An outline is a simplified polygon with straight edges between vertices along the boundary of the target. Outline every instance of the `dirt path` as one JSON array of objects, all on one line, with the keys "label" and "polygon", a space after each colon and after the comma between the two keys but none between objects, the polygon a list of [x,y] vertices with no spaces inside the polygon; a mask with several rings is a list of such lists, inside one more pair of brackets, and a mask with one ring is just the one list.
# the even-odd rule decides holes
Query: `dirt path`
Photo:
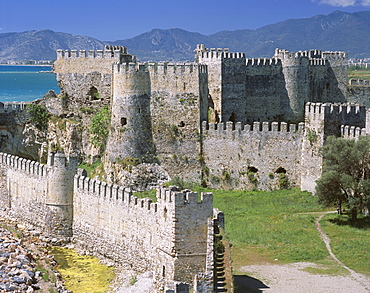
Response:
[{"label": "dirt path", "polygon": [[357,273],[342,263],[335,255],[332,251],[330,244],[330,238],[325,234],[321,228],[320,220],[327,214],[330,213],[336,213],[336,211],[330,211],[320,215],[316,220],[315,223],[316,228],[320,234],[321,239],[322,239],[325,244],[330,256],[341,266],[349,272],[352,279],[360,283],[365,288],[370,292],[370,289],[369,278],[361,274]]},{"label": "dirt path", "polygon": [[253,293],[260,292],[283,293],[297,292],[302,293],[352,293],[350,292],[363,293],[370,292],[370,277],[357,273],[346,266],[338,259],[332,251],[330,244],[330,239],[321,229],[320,221],[327,213],[335,213],[335,211],[322,213],[319,217],[316,218],[315,225],[319,233],[321,238],[325,244],[330,256],[342,267],[350,273],[345,276],[335,276],[311,274],[302,270],[309,267],[317,268],[319,265],[312,263],[296,263],[284,265],[254,265],[242,267],[241,271],[246,272],[247,276],[240,276],[237,281],[240,288],[235,293]]}]

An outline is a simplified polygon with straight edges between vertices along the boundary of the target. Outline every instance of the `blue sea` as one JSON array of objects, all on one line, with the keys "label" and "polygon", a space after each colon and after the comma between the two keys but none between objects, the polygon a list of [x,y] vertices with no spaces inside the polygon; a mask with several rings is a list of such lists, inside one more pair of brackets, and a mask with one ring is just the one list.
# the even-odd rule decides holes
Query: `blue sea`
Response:
[{"label": "blue sea", "polygon": [[51,66],[36,66],[14,65],[0,65],[0,102],[10,102],[15,101],[19,102],[24,101],[32,101],[41,98],[50,90],[54,90],[56,94],[60,93],[60,89],[57,85],[56,77],[55,73],[51,73]]}]

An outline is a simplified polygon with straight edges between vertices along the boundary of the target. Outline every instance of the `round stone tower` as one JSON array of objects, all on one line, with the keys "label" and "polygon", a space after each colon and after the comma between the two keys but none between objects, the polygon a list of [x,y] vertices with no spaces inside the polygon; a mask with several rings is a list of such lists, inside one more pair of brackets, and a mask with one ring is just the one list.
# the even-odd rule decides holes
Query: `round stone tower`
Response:
[{"label": "round stone tower", "polygon": [[155,151],[152,136],[152,125],[150,111],[150,93],[151,89],[149,72],[146,70],[144,65],[139,65],[135,63],[130,63],[126,64],[114,64],[113,89],[113,93],[111,111],[111,126],[106,151],[108,162],[119,162],[123,160],[130,160],[138,163],[143,162],[151,162]]},{"label": "round stone tower", "polygon": [[309,52],[300,52],[292,53],[285,50],[281,50],[277,49],[274,57],[280,58],[282,62],[282,69],[286,84],[286,89],[289,100],[289,107],[286,107],[284,115],[286,119],[292,122],[301,122],[304,118],[304,104],[310,100],[310,72],[309,67],[310,63],[309,58]]},{"label": "round stone tower", "polygon": [[47,199],[46,204],[49,211],[47,217],[46,222],[50,230],[51,235],[58,238],[67,238],[72,236],[73,210],[73,197],[74,175],[76,174],[78,162],[76,156],[69,155],[68,160],[65,156],[64,152],[56,152],[58,153],[50,152],[48,159],[48,164],[50,167],[48,174],[48,182]]}]

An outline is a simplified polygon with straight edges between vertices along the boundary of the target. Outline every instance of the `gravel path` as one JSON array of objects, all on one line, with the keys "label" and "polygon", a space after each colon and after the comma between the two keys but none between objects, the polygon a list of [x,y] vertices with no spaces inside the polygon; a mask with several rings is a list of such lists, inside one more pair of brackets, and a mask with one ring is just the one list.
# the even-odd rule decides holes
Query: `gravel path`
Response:
[{"label": "gravel path", "polygon": [[238,277],[237,282],[241,288],[235,293],[249,292],[294,293],[350,293],[354,292],[359,293],[363,293],[370,292],[370,277],[357,273],[346,266],[335,256],[330,247],[330,238],[321,230],[320,220],[328,213],[334,212],[327,212],[320,215],[316,220],[315,224],[321,238],[325,244],[330,256],[341,266],[350,273],[345,276],[335,276],[312,274],[301,270],[310,267],[316,268],[320,266],[313,263],[306,263],[302,262],[284,265],[254,265],[242,267],[241,271],[246,273],[249,276],[242,276]]}]

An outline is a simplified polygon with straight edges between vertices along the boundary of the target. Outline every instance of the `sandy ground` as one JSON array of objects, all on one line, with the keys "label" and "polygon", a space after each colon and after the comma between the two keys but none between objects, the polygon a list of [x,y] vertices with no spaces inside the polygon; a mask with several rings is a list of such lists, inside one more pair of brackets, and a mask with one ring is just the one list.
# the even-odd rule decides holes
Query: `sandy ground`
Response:
[{"label": "sandy ground", "polygon": [[247,274],[244,276],[238,276],[235,280],[236,286],[240,288],[235,293],[256,293],[260,292],[283,293],[289,293],[291,292],[298,293],[355,293],[370,292],[370,277],[357,273],[346,266],[335,256],[331,249],[330,242],[330,238],[325,234],[321,228],[320,221],[327,213],[335,213],[335,210],[321,214],[316,220],[315,225],[322,240],[325,244],[331,258],[339,265],[348,272],[348,275],[342,276],[335,276],[311,274],[302,270],[308,267],[318,267],[313,263],[306,263],[302,262],[284,265],[254,265],[242,267],[241,271]]},{"label": "sandy ground", "polygon": [[[121,280],[117,280],[117,284],[113,290],[114,293],[153,293],[155,292],[153,288],[153,277],[151,272],[147,272],[143,274],[140,275],[136,275],[133,271],[129,271],[123,270],[119,273],[119,279]],[[130,279],[131,281],[133,276],[135,276],[136,282],[135,280],[134,284],[130,284]]]},{"label": "sandy ground", "polygon": [[361,293],[370,292],[370,278],[360,274],[351,274],[344,276],[332,276],[311,274],[301,270],[307,267],[316,267],[316,264],[310,263],[296,263],[284,265],[254,265],[242,267],[241,271],[246,273],[247,276],[239,276],[236,280],[240,287],[236,292],[250,292],[293,293]]}]

